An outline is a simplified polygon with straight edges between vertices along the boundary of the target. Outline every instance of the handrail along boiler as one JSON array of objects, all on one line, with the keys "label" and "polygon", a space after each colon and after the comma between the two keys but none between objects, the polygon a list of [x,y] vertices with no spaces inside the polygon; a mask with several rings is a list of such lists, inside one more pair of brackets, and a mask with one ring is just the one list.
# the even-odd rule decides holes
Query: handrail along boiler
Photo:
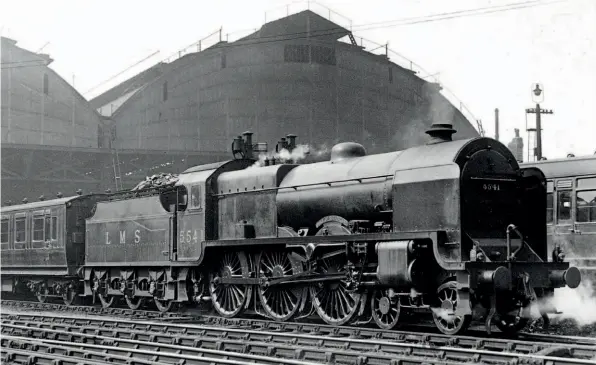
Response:
[{"label": "handrail along boiler", "polygon": [[[138,308],[147,301],[153,301],[160,310],[169,310],[177,303],[210,301],[221,317],[238,317],[247,307],[279,322],[316,312],[324,322],[335,325],[374,320],[380,328],[392,328],[398,324],[401,310],[430,309],[437,327],[446,334],[462,333],[474,318],[483,318],[489,332],[492,324],[511,334],[524,326],[530,315],[530,303],[540,304],[560,286],[578,287],[581,278],[578,269],[561,260],[547,262],[545,207],[546,188],[544,175],[536,168],[520,169],[511,152],[498,141],[485,137],[453,141],[451,124],[434,124],[428,132],[431,140],[425,145],[388,153],[367,155],[364,147],[351,141],[334,146],[328,161],[300,164],[290,160],[297,137],[292,135],[277,144],[277,154],[267,154],[265,143],[253,144],[250,131],[232,141],[234,160],[191,168],[181,173],[175,186],[99,196],[91,214],[85,221],[85,263],[78,270],[80,280],[79,295],[97,297],[106,308],[123,298],[131,308]],[[542,306],[543,315],[556,309]]]}]

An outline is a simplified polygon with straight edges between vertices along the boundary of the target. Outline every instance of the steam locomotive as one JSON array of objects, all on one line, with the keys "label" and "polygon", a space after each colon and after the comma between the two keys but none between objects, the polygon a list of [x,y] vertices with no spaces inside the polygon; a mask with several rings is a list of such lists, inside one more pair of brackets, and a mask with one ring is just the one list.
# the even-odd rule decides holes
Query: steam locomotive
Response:
[{"label": "steam locomotive", "polygon": [[[445,334],[463,333],[473,319],[483,319],[489,333],[492,324],[511,334],[525,326],[534,303],[542,315],[556,310],[547,304],[556,287],[577,287],[582,279],[578,269],[564,262],[560,251],[548,253],[546,242],[546,186],[544,174],[537,168],[520,169],[511,152],[495,139],[479,138],[453,141],[451,124],[434,124],[428,132],[430,139],[426,145],[389,153],[367,155],[362,145],[350,142],[334,145],[328,161],[305,164],[288,163],[274,158],[258,165],[250,132],[233,141],[234,160],[193,167],[183,172],[174,186],[115,193],[84,195],[2,208],[2,291],[32,291],[40,301],[61,296],[67,305],[82,297],[96,298],[107,308],[124,299],[133,310],[150,301],[165,312],[180,304],[210,302],[214,310],[223,317],[235,317],[250,307],[274,320],[283,321],[316,312],[325,323],[339,325],[372,318],[380,328],[391,329],[399,323],[401,310],[430,310],[437,328]],[[294,135],[282,147],[290,151],[297,145]]]}]

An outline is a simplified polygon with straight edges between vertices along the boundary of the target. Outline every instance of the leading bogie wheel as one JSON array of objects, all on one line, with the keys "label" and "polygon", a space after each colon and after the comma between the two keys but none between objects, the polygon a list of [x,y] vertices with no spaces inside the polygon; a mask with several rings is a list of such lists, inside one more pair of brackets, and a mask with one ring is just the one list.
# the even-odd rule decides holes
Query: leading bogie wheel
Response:
[{"label": "leading bogie wheel", "polygon": [[459,300],[459,295],[457,291],[457,283],[454,281],[450,281],[441,285],[437,290],[437,295],[439,303],[439,307],[431,308],[434,322],[436,326],[443,334],[454,335],[462,333],[469,327],[472,318],[471,315],[456,315],[455,313]]},{"label": "leading bogie wheel", "polygon": [[228,318],[234,317],[241,313],[244,309],[246,304],[250,299],[252,291],[252,285],[246,284],[226,283],[216,282],[216,278],[224,279],[229,278],[249,278],[250,272],[249,263],[245,252],[226,252],[221,259],[215,266],[215,271],[210,274],[209,287],[212,303],[216,311],[222,316]]},{"label": "leading bogie wheel", "polygon": [[[266,286],[258,285],[257,289],[261,306],[269,317],[278,321],[286,321],[292,318],[296,313],[301,303],[306,291],[305,287],[286,285],[280,285]],[[256,261],[256,266],[259,277],[270,280],[274,280],[298,274],[302,272],[302,264],[300,261],[293,259],[292,254],[282,251],[263,251],[259,255]]]},{"label": "leading bogie wheel", "polygon": [[397,325],[401,309],[399,295],[391,296],[388,290],[375,290],[371,297],[371,309],[373,318],[379,328],[387,330],[393,329]]},{"label": "leading bogie wheel", "polygon": [[[334,281],[328,281],[316,283],[310,286],[310,293],[313,305],[322,320],[331,325],[343,325],[349,322],[357,312],[361,298],[361,294],[348,289],[347,278]],[[319,259],[315,270],[318,274],[327,275],[331,275],[341,273],[347,273],[345,267],[347,260],[345,253],[339,253],[333,256]]]}]

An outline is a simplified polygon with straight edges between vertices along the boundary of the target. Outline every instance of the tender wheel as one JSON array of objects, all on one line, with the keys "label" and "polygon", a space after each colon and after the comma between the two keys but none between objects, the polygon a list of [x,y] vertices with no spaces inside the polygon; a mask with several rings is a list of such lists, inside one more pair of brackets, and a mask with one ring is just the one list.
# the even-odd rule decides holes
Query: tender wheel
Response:
[{"label": "tender wheel", "polygon": [[47,287],[48,286],[42,286],[44,287],[40,288],[36,295],[37,298],[40,303],[46,303],[47,299],[48,299],[49,291]]},{"label": "tender wheel", "polygon": [[[261,305],[268,316],[277,321],[286,321],[292,318],[296,314],[306,290],[306,288],[287,285],[283,285],[267,287],[258,285],[257,288]],[[290,253],[282,252],[269,252],[265,251],[260,253],[257,262],[258,274],[260,278],[264,278],[272,280],[294,275],[303,272],[301,262],[293,259]]]},{"label": "tender wheel", "polygon": [[229,318],[236,316],[243,310],[252,292],[252,286],[241,284],[229,284],[215,283],[215,278],[248,278],[250,273],[248,261],[246,255],[242,252],[230,252],[225,253],[218,265],[215,273],[211,273],[209,283],[209,288],[213,306],[221,316]]},{"label": "tender wheel", "polygon": [[171,310],[173,306],[173,301],[169,300],[164,300],[156,298],[154,298],[154,302],[158,310],[163,313],[167,312]]},{"label": "tender wheel", "polygon": [[[345,279],[337,281],[320,282],[311,286],[310,291],[312,303],[321,319],[327,323],[333,325],[342,325],[350,321],[354,316],[357,311],[360,302],[361,294],[353,292],[349,292],[347,288],[347,282]],[[320,274],[327,275],[347,272],[344,267],[347,261],[344,252],[327,258],[320,259],[315,271]]]},{"label": "tender wheel", "polygon": [[519,315],[507,314],[498,314],[495,319],[494,323],[501,332],[511,335],[516,333],[525,328],[529,321],[529,318],[520,317]]},{"label": "tender wheel", "polygon": [[456,316],[454,313],[458,303],[459,299],[456,282],[450,281],[440,286],[437,290],[437,294],[440,305],[440,308],[432,308],[432,313],[435,324],[440,331],[445,334],[452,335],[458,334],[464,332],[470,324],[471,320],[471,315]]},{"label": "tender wheel", "polygon": [[125,296],[125,300],[127,304],[127,305],[130,309],[135,310],[139,309],[144,303],[144,297],[134,297]]},{"label": "tender wheel", "polygon": [[63,301],[65,305],[70,306],[76,304],[78,297],[78,295],[75,289],[68,287],[67,287],[62,295]]},{"label": "tender wheel", "polygon": [[401,306],[400,305],[400,300],[398,296],[394,296],[392,297],[388,296],[388,290],[375,290],[371,298],[371,304],[372,316],[379,328],[388,330],[393,328],[397,325],[399,318]]}]

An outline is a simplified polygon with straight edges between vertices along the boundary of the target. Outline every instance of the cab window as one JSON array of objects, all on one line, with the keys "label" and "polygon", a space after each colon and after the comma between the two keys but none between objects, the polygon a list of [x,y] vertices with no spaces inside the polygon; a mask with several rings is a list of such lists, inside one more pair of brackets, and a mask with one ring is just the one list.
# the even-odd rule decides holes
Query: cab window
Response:
[{"label": "cab window", "polygon": [[192,186],[191,187],[191,198],[190,205],[192,209],[197,209],[201,208],[201,190],[200,185],[194,185]]},{"label": "cab window", "polygon": [[587,191],[583,191],[577,192],[576,201],[576,222],[596,222],[596,190],[589,190]]},{"label": "cab window", "polygon": [[571,211],[572,207],[571,200],[571,190],[565,190],[563,191],[558,191],[558,202],[557,206],[558,210],[558,216],[557,218],[559,222],[563,221],[567,221],[571,220]]},{"label": "cab window", "polygon": [[0,224],[0,249],[4,250],[9,248],[9,219],[7,218],[2,218]]}]

